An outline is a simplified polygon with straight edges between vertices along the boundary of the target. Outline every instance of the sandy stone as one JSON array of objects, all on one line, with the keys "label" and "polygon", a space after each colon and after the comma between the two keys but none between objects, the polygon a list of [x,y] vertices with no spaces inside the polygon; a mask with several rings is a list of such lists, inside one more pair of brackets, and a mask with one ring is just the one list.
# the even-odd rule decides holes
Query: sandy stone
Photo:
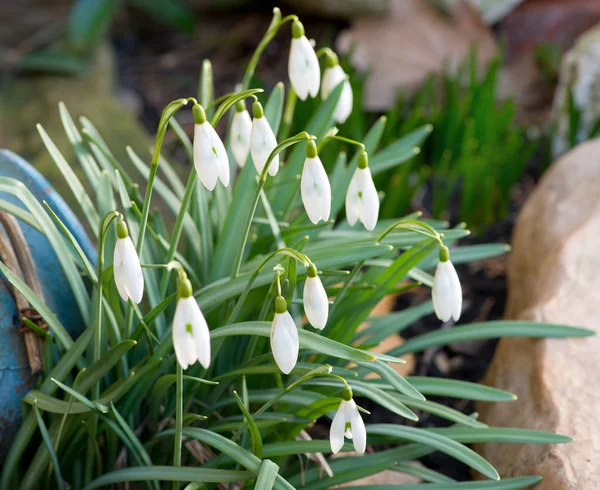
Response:
[{"label": "sandy stone", "polygon": [[[538,474],[545,478],[535,490],[596,490],[600,481],[600,382],[597,377],[600,336],[574,339],[502,339],[484,383],[515,393],[519,399],[511,404],[478,404],[481,420],[490,425],[527,428],[552,431],[572,437],[577,442],[556,446],[484,444],[477,449],[495,466],[503,477]],[[509,268],[509,293],[506,318],[520,319],[585,327],[594,330],[600,330],[600,304],[598,239],[600,232],[600,140],[596,139],[578,146],[555,163],[524,207],[517,223],[513,238],[513,250]]]}]

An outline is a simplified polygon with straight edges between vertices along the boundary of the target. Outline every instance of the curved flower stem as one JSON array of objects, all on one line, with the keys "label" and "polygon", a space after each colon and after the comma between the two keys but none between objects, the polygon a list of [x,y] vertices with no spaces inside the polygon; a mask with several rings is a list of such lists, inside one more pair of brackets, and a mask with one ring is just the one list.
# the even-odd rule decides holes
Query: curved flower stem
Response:
[{"label": "curved flower stem", "polygon": [[348,138],[334,134],[323,137],[318,147],[319,153],[325,145],[331,140],[337,140],[345,142],[351,144],[355,145],[361,148],[362,151],[365,151],[365,145],[361,142]]},{"label": "curved flower stem", "polygon": [[233,310],[226,323],[227,324],[235,323],[244,301],[249,293],[255,281],[260,273],[269,262],[275,257],[279,255],[286,255],[295,259],[302,263],[303,265],[308,266],[310,262],[307,256],[299,252],[292,248],[287,247],[275,251],[267,256],[263,262],[257,267],[248,281],[244,290],[237,301]]},{"label": "curved flower stem", "polygon": [[404,218],[385,229],[379,236],[376,241],[376,243],[380,243],[388,234],[397,229],[402,229],[414,232],[436,240],[442,245],[443,234],[440,233],[427,223],[417,220]]},{"label": "curved flower stem", "polygon": [[261,193],[267,178],[269,168],[274,158],[282,151],[288,147],[300,142],[316,138],[305,132],[299,134],[287,139],[275,147],[269,156],[262,171],[250,205],[248,216],[242,234],[242,239],[238,248],[234,261],[234,266],[232,271],[231,278],[238,277],[242,260],[250,229]]},{"label": "curved flower stem", "polygon": [[[193,163],[193,148],[189,141],[183,141],[186,153],[192,165],[179,210],[173,230],[165,261],[168,262],[174,258],[181,236],[185,217],[188,211],[195,188],[197,180],[197,173]],[[253,89],[239,93],[233,94],[226,98],[217,110],[211,122],[214,127],[229,108],[234,106],[238,101],[251,96],[255,93],[262,92],[262,89]],[[168,284],[168,275],[163,275],[160,285],[160,291],[161,297],[165,295]]]},{"label": "curved flower stem", "polygon": [[317,57],[319,58],[324,55],[327,54],[331,54],[335,55],[335,53],[331,48],[327,47],[323,47],[316,51],[316,52]]},{"label": "curved flower stem", "polygon": [[[196,99],[190,97],[175,100],[168,104],[163,111],[158,127],[155,144],[152,156],[150,168],[144,200],[141,215],[136,247],[137,254],[141,259],[147,225],[154,182],[157,173],[161,147],[169,124],[169,121],[175,114],[179,110],[190,101],[196,104]],[[125,332],[129,337],[133,316],[133,310],[129,304],[126,311],[125,328]]]},{"label": "curved flower stem", "polygon": [[256,97],[254,94],[263,92],[263,89],[254,88],[256,89],[248,89],[232,95],[225,99],[217,109],[214,115],[211,120],[211,125],[215,127],[228,110],[236,105],[238,102],[250,97],[253,97],[256,101]]},{"label": "curved flower stem", "polygon": [[[175,424],[174,447],[174,455],[173,464],[176,468],[181,466],[182,439],[183,419],[183,370],[180,364],[176,361],[176,403]],[[180,481],[174,481],[172,486],[173,490],[179,490],[180,486]]]},{"label": "curved flower stem", "polygon": [[[100,359],[101,353],[102,329],[102,314],[103,292],[103,281],[102,281],[104,265],[104,250],[108,228],[112,221],[117,218],[122,218],[121,213],[114,211],[110,211],[104,218],[100,226],[98,252],[97,276],[98,278],[96,289],[97,294],[96,299],[96,325],[93,357],[94,363]],[[94,386],[94,395],[93,399],[97,399],[99,392],[99,382]]]},{"label": "curved flower stem", "polygon": [[281,12],[279,8],[275,7],[273,10],[273,18],[265,34],[253,54],[247,66],[242,83],[242,90],[247,89],[253,76],[262,53],[268,44],[278,32],[279,28],[287,22],[297,20],[297,16],[293,15],[289,15],[282,19],[281,16]]},{"label": "curved flower stem", "polygon": [[156,140],[152,157],[146,192],[145,194],[136,246],[137,254],[141,257],[144,242],[144,238],[147,225],[150,205],[154,182],[158,168],[158,163],[161,149],[168,125],[170,119],[174,116],[177,111],[187,104],[189,100],[196,101],[191,97],[187,99],[178,99],[167,105],[162,114],[159,123],[157,131]]},{"label": "curved flower stem", "polygon": [[[318,376],[322,376],[333,377],[340,380],[344,383],[344,387],[348,386],[348,384],[344,378],[338,375],[332,374],[331,371],[332,367],[330,365],[324,364],[310,371],[286,387],[272,398],[266,402],[256,411],[251,416],[255,419],[261,415],[280,399],[302,383]],[[233,442],[242,435],[248,427],[243,425],[231,438]]]}]

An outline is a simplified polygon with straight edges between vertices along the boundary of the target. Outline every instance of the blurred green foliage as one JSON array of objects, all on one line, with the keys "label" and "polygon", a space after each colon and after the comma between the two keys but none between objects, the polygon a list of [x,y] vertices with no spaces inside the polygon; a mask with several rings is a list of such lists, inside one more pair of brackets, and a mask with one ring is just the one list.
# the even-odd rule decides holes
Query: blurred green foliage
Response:
[{"label": "blurred green foliage", "polygon": [[[384,219],[408,211],[416,193],[425,192],[422,204],[437,218],[449,218],[467,222],[476,230],[506,217],[509,207],[511,190],[523,174],[537,147],[537,141],[527,137],[526,129],[515,122],[516,111],[514,99],[498,101],[497,94],[500,59],[495,59],[481,77],[477,72],[477,56],[474,50],[469,60],[452,75],[431,76],[412,98],[401,96],[387,114],[388,122],[381,141],[381,147],[386,147],[401,136],[428,124],[432,124],[432,131],[421,147],[420,154],[378,177],[377,188],[386,192],[380,217]],[[356,103],[356,109],[347,123],[359,134],[371,116],[364,114]],[[355,88],[355,100],[360,100],[362,86]]]},{"label": "blurred green foliage", "polygon": [[131,8],[134,13],[143,13],[156,22],[169,26],[181,32],[191,34],[195,33],[195,19],[193,13],[183,0],[74,0],[67,23],[59,38],[49,46],[43,47],[28,54],[19,62],[18,69],[31,72],[42,72],[66,75],[77,75],[88,68],[89,53],[97,46],[109,29],[118,11],[124,8]]}]

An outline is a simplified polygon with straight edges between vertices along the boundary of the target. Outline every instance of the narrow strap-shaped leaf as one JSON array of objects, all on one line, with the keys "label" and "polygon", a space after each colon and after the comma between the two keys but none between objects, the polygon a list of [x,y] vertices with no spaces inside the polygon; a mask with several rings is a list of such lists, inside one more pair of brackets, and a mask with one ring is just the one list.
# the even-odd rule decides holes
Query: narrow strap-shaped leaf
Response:
[{"label": "narrow strap-shaped leaf", "polygon": [[[375,358],[371,353],[359,350],[306,330],[299,330],[298,333],[301,347],[334,357],[338,357],[350,361],[365,361],[372,362]],[[223,337],[245,335],[254,335],[264,337],[270,337],[271,325],[267,322],[244,322],[227,326],[211,331],[211,339],[215,339]]]},{"label": "narrow strap-shaped leaf", "polygon": [[99,226],[100,220],[99,216],[90,198],[78,177],[60,152],[52,140],[40,124],[38,124],[37,129],[45,146],[59,169],[70,188],[92,230],[97,230]]},{"label": "narrow strap-shaped leaf", "polygon": [[422,377],[411,376],[406,380],[422,393],[426,395],[431,395],[482,401],[493,401],[497,402],[506,401],[514,401],[517,397],[513,394],[503,390],[479,384],[463,381],[448,379],[429,377]]},{"label": "narrow strap-shaped leaf", "polygon": [[375,154],[370,160],[369,166],[374,176],[407,160],[419,153],[418,145],[430,134],[433,127],[429,124],[419,128],[404,136]]},{"label": "narrow strap-shaped leaf", "polygon": [[542,480],[542,477],[536,476],[526,476],[504,479],[497,481],[473,481],[449,483],[440,483],[397,485],[370,485],[366,486],[362,485],[353,486],[353,490],[517,490],[529,488]]},{"label": "narrow strap-shaped leaf", "polygon": [[569,437],[549,432],[526,429],[514,428],[505,428],[493,427],[482,429],[466,427],[450,427],[444,428],[427,429],[433,432],[450,438],[458,442],[469,444],[487,442],[499,442],[523,444],[554,444],[569,443],[574,441]]},{"label": "narrow strap-shaped leaf", "polygon": [[69,334],[60,322],[57,317],[35,293],[31,288],[15,274],[0,260],[0,272],[5,276],[9,283],[13,285],[25,298],[32,306],[39,313],[65,350],[67,350],[73,345],[73,341]]},{"label": "narrow strap-shaped leaf", "polygon": [[59,489],[64,490],[64,484],[63,480],[57,455],[54,449],[52,440],[36,403],[34,403],[33,406],[34,411],[43,441],[49,453],[52,463],[57,485]]},{"label": "narrow strap-shaped leaf", "polygon": [[392,470],[419,478],[426,482],[435,483],[453,483],[455,480],[439,472],[429,469],[418,463],[399,462],[391,468]]},{"label": "narrow strap-shaped leaf", "polygon": [[237,403],[242,413],[248,424],[252,440],[252,452],[257,458],[262,458],[262,450],[263,446],[262,439],[260,432],[256,423],[252,416],[240,398],[238,394],[234,391],[233,393]]},{"label": "narrow strap-shaped leaf", "polygon": [[373,372],[378,374],[392,386],[405,395],[418,400],[425,400],[425,398],[419,391],[394,369],[385,363],[379,360],[372,363],[358,363],[358,365],[370,370]]},{"label": "narrow strap-shaped leaf", "polygon": [[116,483],[132,481],[138,481],[143,482],[148,480],[196,482],[209,483],[225,483],[230,482],[243,481],[253,477],[254,475],[247,471],[225,470],[205,468],[161,466],[152,466],[140,468],[126,468],[106,473],[84,487],[83,490],[92,490],[98,488],[109,486]]},{"label": "narrow strap-shaped leaf", "polygon": [[137,342],[133,340],[124,340],[104,353],[99,360],[94,363],[85,370],[81,372],[78,378],[76,388],[82,393],[86,393],[90,388],[107,374],[131,348],[135,346]]},{"label": "narrow strap-shaped leaf", "polygon": [[451,456],[461,462],[478,471],[489,478],[499,480],[499,475],[492,465],[479,455],[467,447],[449,438],[433,432],[418,428],[399,425],[385,424],[379,424],[375,425],[367,426],[367,434],[390,435],[431,446],[433,448]]},{"label": "narrow strap-shaped leaf", "polygon": [[4,177],[0,177],[0,192],[5,192],[15,196],[22,202],[37,222],[50,244],[55,253],[70,286],[78,308],[84,320],[87,321],[90,317],[90,303],[88,294],[82,278],[75,264],[73,255],[70,253],[69,248],[63,237],[55,226],[52,220],[45,211],[43,207],[36,199],[31,192],[23,183],[11,178]]},{"label": "narrow strap-shaped leaf", "polygon": [[[185,436],[198,440],[226,454],[255,475],[259,474],[261,467],[261,460],[234,442],[220,435],[205,429],[193,428],[184,428],[183,432]],[[279,475],[277,475],[274,487],[277,490],[292,490],[295,488]],[[174,431],[165,431],[164,434],[169,434]]]},{"label": "narrow strap-shaped leaf", "polygon": [[59,111],[62,123],[70,143],[85,173],[90,184],[93,185],[96,179],[100,174],[100,170],[96,162],[83,143],[83,139],[64,103],[60,101],[59,106]]},{"label": "narrow strap-shaped leaf", "polygon": [[583,337],[594,335],[594,332],[589,329],[560,325],[513,320],[503,320],[478,323],[442,330],[438,330],[409,339],[402,345],[389,352],[390,355],[399,356],[412,352],[419,352],[431,347],[443,345],[461,341],[480,339],[511,337],[550,338]]},{"label": "narrow strap-shaped leaf", "polygon": [[277,476],[279,471],[279,466],[269,459],[265,459],[262,463],[255,487],[256,490],[271,490],[273,487]]}]

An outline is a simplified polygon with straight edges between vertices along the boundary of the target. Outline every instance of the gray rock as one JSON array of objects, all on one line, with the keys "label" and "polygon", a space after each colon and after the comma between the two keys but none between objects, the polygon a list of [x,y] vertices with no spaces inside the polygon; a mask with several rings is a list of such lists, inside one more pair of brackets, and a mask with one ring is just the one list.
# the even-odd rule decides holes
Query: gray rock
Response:
[{"label": "gray rock", "polygon": [[595,124],[600,118],[600,24],[583,34],[563,57],[561,63],[559,81],[553,101],[552,118],[556,126],[556,130],[552,142],[553,155],[557,157],[566,152],[569,148],[570,119],[569,114],[569,93],[572,93],[574,107],[580,113],[580,117],[575,137],[578,143],[589,138]]}]

